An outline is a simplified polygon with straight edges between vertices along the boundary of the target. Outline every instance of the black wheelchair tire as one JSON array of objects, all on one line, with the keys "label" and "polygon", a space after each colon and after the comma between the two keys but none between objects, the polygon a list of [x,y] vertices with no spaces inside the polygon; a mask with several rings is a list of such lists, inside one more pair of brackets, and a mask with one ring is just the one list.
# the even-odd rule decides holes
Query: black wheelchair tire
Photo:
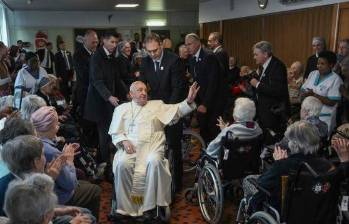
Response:
[{"label": "black wheelchair tire", "polygon": [[271,215],[263,211],[259,211],[259,212],[254,213],[249,219],[247,223],[248,224],[279,224]]},{"label": "black wheelchair tire", "polygon": [[[205,164],[201,171],[199,175],[198,184],[198,199],[202,216],[206,221],[207,222],[211,224],[219,224],[223,214],[223,202],[224,204],[223,196],[224,198],[223,188],[220,177],[219,173],[216,167],[209,163]],[[205,174],[207,173],[213,181],[213,189],[215,196],[215,200],[216,208],[214,212],[214,215],[210,214],[208,213],[210,213],[206,205],[209,202],[205,200],[206,196],[204,191],[207,187],[203,179]]]}]

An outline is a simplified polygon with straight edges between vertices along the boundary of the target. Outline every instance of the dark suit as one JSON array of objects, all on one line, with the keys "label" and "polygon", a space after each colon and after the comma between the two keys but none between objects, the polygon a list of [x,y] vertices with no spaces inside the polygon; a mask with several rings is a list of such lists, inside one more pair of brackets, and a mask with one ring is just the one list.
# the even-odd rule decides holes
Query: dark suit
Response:
[{"label": "dark suit", "polygon": [[132,71],[131,60],[123,55],[119,55],[116,59],[119,67],[120,73],[121,78],[125,85],[129,88],[131,84],[135,81],[136,81],[136,77],[134,75]]},{"label": "dark suit", "polygon": [[[49,74],[53,74],[53,66],[55,58],[53,53],[52,52],[47,50],[46,48],[41,48],[43,49],[38,49],[36,53],[38,56],[41,64],[44,60],[46,55],[46,50],[48,51],[48,55],[49,55],[45,62],[47,62],[45,66],[42,66],[46,71]],[[48,64],[48,60],[50,60],[50,64]]]},{"label": "dark suit", "polygon": [[[287,73],[286,66],[276,57],[272,56],[269,64],[265,70],[263,77],[260,78],[260,83],[256,89],[257,101],[257,115],[259,123],[263,130],[270,129],[277,133],[282,135],[286,128],[287,122],[287,118],[289,114],[289,109],[290,105],[287,81]],[[279,114],[273,113],[273,108],[283,108]]]},{"label": "dark suit", "polygon": [[101,158],[102,161],[108,161],[109,155],[110,136],[108,135],[108,131],[111,121],[114,107],[108,100],[110,96],[116,97],[120,100],[125,100],[126,94],[124,88],[121,84],[121,81],[117,64],[115,57],[113,55],[107,56],[102,46],[92,55],[90,62],[89,84],[86,101],[85,103],[84,118],[94,122],[97,124],[99,135]]},{"label": "dark suit", "polygon": [[194,80],[197,81],[200,88],[198,95],[196,99],[197,105],[204,105],[207,109],[207,113],[203,114],[197,112],[197,116],[200,128],[200,133],[201,135],[207,143],[214,139],[217,135],[219,133],[219,129],[216,125],[217,122],[216,119],[223,114],[227,101],[228,91],[224,76],[224,72],[221,68],[216,56],[201,49],[199,55],[200,56],[197,62],[193,56],[190,60],[190,72],[193,76]]},{"label": "dark suit", "polygon": [[[140,80],[144,82],[150,86],[150,90],[149,95],[151,99],[160,100],[167,104],[172,104],[181,102],[185,97],[185,89],[184,72],[180,63],[179,57],[171,52],[163,50],[163,55],[159,66],[159,70],[155,72],[155,66],[153,60],[149,56],[142,59],[140,74]],[[181,185],[182,171],[182,165],[181,142],[183,125],[181,121],[176,124],[165,128],[166,138],[170,149],[173,150],[175,173],[173,174],[175,179],[177,189],[180,189]]]},{"label": "dark suit", "polygon": [[317,70],[317,66],[318,58],[315,53],[314,55],[310,56],[307,61],[306,67],[304,75],[304,78],[307,79],[309,75],[312,71]]},{"label": "dark suit", "polygon": [[85,139],[87,145],[91,147],[96,147],[98,143],[98,135],[97,131],[96,124],[87,120],[83,118],[85,105],[89,83],[89,71],[91,54],[83,45],[77,49],[73,55],[74,67],[76,71],[76,84],[74,92],[73,103],[73,109],[78,119],[78,121],[83,131],[83,136]]},{"label": "dark suit", "polygon": [[226,80],[229,72],[229,57],[227,52],[221,46],[217,48],[217,49],[214,53],[216,56],[218,60],[222,70],[224,73]]},{"label": "dark suit", "polygon": [[[68,51],[66,51],[67,59],[68,60],[66,60],[64,55],[60,49],[55,55],[55,68],[56,76],[62,79],[61,83],[60,84],[61,91],[65,98],[68,103],[70,102],[70,94],[72,93],[71,82],[74,74],[73,65],[73,61],[71,53]],[[66,62],[68,61],[69,63]]]}]

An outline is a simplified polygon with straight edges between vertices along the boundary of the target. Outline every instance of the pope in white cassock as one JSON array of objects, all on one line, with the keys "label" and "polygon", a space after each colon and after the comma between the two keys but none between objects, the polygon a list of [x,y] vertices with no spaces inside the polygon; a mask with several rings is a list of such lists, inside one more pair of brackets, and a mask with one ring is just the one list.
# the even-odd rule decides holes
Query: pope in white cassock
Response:
[{"label": "pope in white cassock", "polygon": [[122,215],[137,216],[141,216],[145,212],[153,209],[159,206],[168,206],[171,202],[171,176],[167,159],[164,156],[166,138],[165,140],[164,126],[176,123],[178,119],[193,111],[196,107],[194,101],[199,89],[196,82],[191,86],[186,100],[177,104],[165,104],[160,100],[147,101],[147,88],[143,82],[137,81],[130,86],[130,94],[132,101],[116,107],[109,131],[113,142],[119,149],[115,155],[113,163],[113,171],[115,179],[115,189],[117,201],[117,207],[116,212]]}]

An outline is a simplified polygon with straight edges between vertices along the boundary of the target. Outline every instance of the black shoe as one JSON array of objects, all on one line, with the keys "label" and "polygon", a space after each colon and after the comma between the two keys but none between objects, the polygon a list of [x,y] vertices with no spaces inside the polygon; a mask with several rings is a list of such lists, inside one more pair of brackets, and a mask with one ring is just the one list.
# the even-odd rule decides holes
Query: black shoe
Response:
[{"label": "black shoe", "polygon": [[142,216],[144,220],[146,223],[151,222],[152,222],[156,219],[157,215],[157,208],[156,208],[143,212],[143,216]]}]

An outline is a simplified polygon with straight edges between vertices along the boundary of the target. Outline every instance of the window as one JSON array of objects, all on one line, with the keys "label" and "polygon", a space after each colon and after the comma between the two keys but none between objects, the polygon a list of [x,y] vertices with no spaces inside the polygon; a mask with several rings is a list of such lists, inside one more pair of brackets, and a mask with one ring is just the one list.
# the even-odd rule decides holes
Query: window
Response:
[{"label": "window", "polygon": [[8,45],[8,31],[7,26],[6,13],[6,9],[0,1],[0,41],[4,42],[5,45]]}]

